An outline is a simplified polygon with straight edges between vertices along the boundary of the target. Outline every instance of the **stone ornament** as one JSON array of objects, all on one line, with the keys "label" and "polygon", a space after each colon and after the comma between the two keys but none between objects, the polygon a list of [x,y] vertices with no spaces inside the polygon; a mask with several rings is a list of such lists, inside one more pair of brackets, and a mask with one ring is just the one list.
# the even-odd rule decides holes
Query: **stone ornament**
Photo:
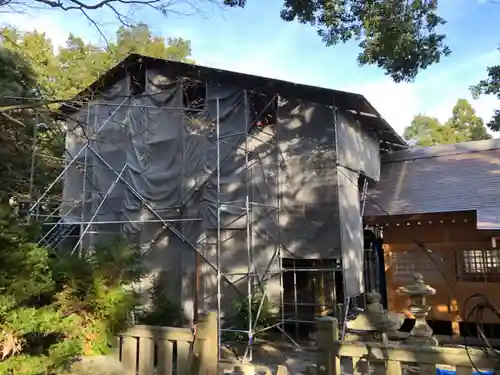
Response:
[{"label": "stone ornament", "polygon": [[369,341],[374,340],[387,342],[387,332],[393,332],[399,329],[403,323],[404,317],[398,315],[385,310],[381,302],[381,297],[379,293],[373,292],[366,294],[367,305],[366,309],[357,316],[356,319],[347,322],[347,328],[349,333],[355,333],[359,335],[364,339]]},{"label": "stone ornament", "polygon": [[406,341],[409,344],[420,344],[438,346],[438,341],[433,335],[433,330],[427,323],[426,318],[431,308],[430,306],[426,304],[426,297],[429,296],[435,295],[436,291],[435,289],[424,283],[423,276],[419,273],[415,273],[413,276],[414,280],[413,283],[406,286],[400,287],[397,289],[398,293],[406,295],[410,297],[410,304],[408,308],[415,318],[415,324],[413,328],[410,332],[410,335]]}]

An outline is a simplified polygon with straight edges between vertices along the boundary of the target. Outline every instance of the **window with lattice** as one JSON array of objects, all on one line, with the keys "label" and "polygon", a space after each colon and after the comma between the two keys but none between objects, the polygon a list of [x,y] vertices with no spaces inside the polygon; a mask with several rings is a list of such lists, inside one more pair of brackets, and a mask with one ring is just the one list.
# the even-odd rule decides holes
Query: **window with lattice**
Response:
[{"label": "window with lattice", "polygon": [[434,279],[440,275],[437,264],[444,262],[439,254],[429,252],[427,254],[420,250],[413,250],[409,251],[393,252],[392,257],[393,277],[399,281],[405,282],[413,280],[413,276],[416,272],[422,274],[425,280],[430,280]]},{"label": "window with lattice", "polygon": [[483,282],[500,282],[500,249],[470,249],[466,250],[458,251],[457,268],[458,281]]}]

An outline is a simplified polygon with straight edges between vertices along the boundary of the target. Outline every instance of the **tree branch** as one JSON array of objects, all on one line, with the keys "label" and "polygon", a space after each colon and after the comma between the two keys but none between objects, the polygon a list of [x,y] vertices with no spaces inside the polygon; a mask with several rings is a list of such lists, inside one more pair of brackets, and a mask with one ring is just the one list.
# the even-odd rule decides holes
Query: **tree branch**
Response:
[{"label": "tree branch", "polygon": [[103,0],[99,2],[92,4],[88,4],[78,0],[68,0],[71,5],[67,5],[61,1],[43,0],[34,0],[35,2],[44,4],[52,8],[58,8],[65,11],[74,10],[82,10],[80,9],[89,10],[96,10],[101,8],[105,6],[110,3],[118,3],[131,5],[135,4],[144,5],[159,3],[161,0]]}]

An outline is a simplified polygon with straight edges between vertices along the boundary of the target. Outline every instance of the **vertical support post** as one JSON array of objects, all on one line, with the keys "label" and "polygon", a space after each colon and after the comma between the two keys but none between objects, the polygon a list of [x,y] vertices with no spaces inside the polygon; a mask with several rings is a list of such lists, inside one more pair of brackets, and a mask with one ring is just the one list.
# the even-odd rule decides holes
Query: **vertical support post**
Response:
[{"label": "vertical support post", "polygon": [[274,131],[275,139],[274,147],[276,154],[276,176],[275,180],[276,208],[276,243],[279,260],[278,259],[279,265],[280,291],[280,307],[281,329],[284,334],[285,330],[285,312],[284,289],[283,250],[281,243],[281,154],[279,151],[279,147],[278,116],[278,111],[282,101],[281,97],[278,94],[275,98],[277,103],[276,108],[276,123]]},{"label": "vertical support post", "polygon": [[[86,218],[87,196],[87,192],[86,181],[87,179],[88,149],[87,145],[91,145],[91,139],[89,138],[85,146],[83,167],[82,172],[82,190],[80,199],[81,203],[80,225],[79,244],[79,253],[81,257],[83,254],[85,244],[84,241],[85,231],[85,227],[84,223]],[[88,105],[87,116],[87,124],[86,122],[87,131],[88,133],[91,117],[91,113],[93,108],[89,101]],[[96,102],[94,113],[94,129],[92,129],[92,136],[97,125],[97,121],[98,117],[97,114],[98,106]],[[92,204],[92,199],[90,199],[90,204]]]},{"label": "vertical support post", "polygon": [[193,323],[195,324],[198,322],[199,318],[199,303],[200,297],[199,299],[200,289],[200,268],[201,266],[200,261],[200,257],[198,253],[194,254],[195,258],[194,291],[194,296],[193,300],[194,300]]},{"label": "vertical support post", "polygon": [[[319,316],[324,316],[328,314],[328,306],[326,297],[325,278],[325,271],[320,271],[318,274],[318,296],[319,308],[318,310]],[[324,268],[324,262],[320,260],[321,269],[322,268]]]},{"label": "vertical support post", "polygon": [[[343,302],[344,306],[343,307],[344,313],[343,317],[341,339],[343,339],[345,335],[345,331],[347,322],[348,313],[351,302],[351,298],[347,296],[347,281],[345,276],[345,272],[343,272],[344,268],[344,258],[342,253],[341,259],[341,263],[343,284]],[[339,145],[338,142],[338,120],[337,122],[338,109],[334,103],[332,103],[333,119],[333,123],[335,138],[335,148],[337,154],[338,152]],[[342,231],[340,231],[341,244],[343,243],[342,238]],[[338,171],[338,166],[336,166],[336,167]],[[343,251],[343,247],[341,250]]]},{"label": "vertical support post", "polygon": [[340,358],[335,353],[335,346],[339,336],[338,321],[334,318],[327,316],[317,319],[317,344],[318,348],[317,367],[317,375],[341,375],[340,368]]},{"label": "vertical support post", "polygon": [[221,245],[221,206],[220,169],[221,158],[220,151],[220,107],[219,96],[216,99],[216,160],[217,158],[216,167],[216,183],[217,187],[216,200],[216,212],[217,228],[216,251],[217,282],[217,326],[218,336],[217,347],[219,352],[219,356],[221,356],[221,304]]},{"label": "vertical support post", "polygon": [[217,312],[211,311],[211,312],[199,314],[199,320],[197,324],[197,328],[193,352],[193,359],[191,367],[190,375],[217,375],[218,367],[218,347],[216,344],[218,340],[218,331],[217,324],[218,316]]},{"label": "vertical support post", "polygon": [[252,329],[253,325],[252,309],[253,305],[252,301],[253,287],[253,276],[255,272],[253,268],[253,261],[251,245],[251,232],[250,213],[251,209],[250,204],[250,181],[248,136],[249,126],[249,103],[247,90],[244,91],[245,130],[244,150],[245,156],[245,227],[245,233],[247,257],[247,292],[248,314],[248,328],[247,332],[248,338],[248,342],[244,357],[244,361],[247,357],[249,361],[252,361],[252,355],[253,333]]},{"label": "vertical support post", "polygon": [[29,195],[30,205],[33,198],[34,181],[35,167],[36,162],[37,142],[38,133],[39,119],[39,112],[37,111],[35,115],[35,125],[33,131],[32,150],[31,161],[30,176]]},{"label": "vertical support post", "polygon": [[293,259],[293,283],[294,305],[294,318],[295,322],[294,326],[295,330],[295,338],[297,341],[299,334],[299,326],[298,319],[299,321],[298,304],[298,297],[297,282],[296,261],[294,257]]}]

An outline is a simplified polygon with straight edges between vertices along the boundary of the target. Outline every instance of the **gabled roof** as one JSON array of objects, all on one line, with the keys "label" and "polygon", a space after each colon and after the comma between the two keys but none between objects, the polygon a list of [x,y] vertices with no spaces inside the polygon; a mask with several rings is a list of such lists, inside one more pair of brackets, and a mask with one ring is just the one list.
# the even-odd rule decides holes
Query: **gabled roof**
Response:
[{"label": "gabled roof", "polygon": [[[80,103],[95,97],[104,89],[112,85],[126,76],[129,71],[142,64],[151,69],[165,69],[171,77],[184,77],[202,81],[209,80],[220,83],[229,83],[233,85],[258,91],[272,95],[279,94],[284,96],[327,105],[334,105],[352,113],[363,125],[375,131],[383,142],[393,146],[397,149],[406,148],[407,144],[382,117],[363,95],[336,90],[300,84],[274,79],[185,63],[161,59],[136,54],[132,54],[104,74],[95,82],[79,94],[72,102]],[[61,111],[66,114],[75,111],[75,103],[70,106],[61,105]]]},{"label": "gabled roof", "polygon": [[479,229],[500,229],[500,139],[487,140],[398,151],[387,154],[383,157],[381,171],[381,180],[367,192],[371,199],[367,200],[364,213],[365,217],[372,217],[389,215],[402,215],[477,210],[477,225]]}]

